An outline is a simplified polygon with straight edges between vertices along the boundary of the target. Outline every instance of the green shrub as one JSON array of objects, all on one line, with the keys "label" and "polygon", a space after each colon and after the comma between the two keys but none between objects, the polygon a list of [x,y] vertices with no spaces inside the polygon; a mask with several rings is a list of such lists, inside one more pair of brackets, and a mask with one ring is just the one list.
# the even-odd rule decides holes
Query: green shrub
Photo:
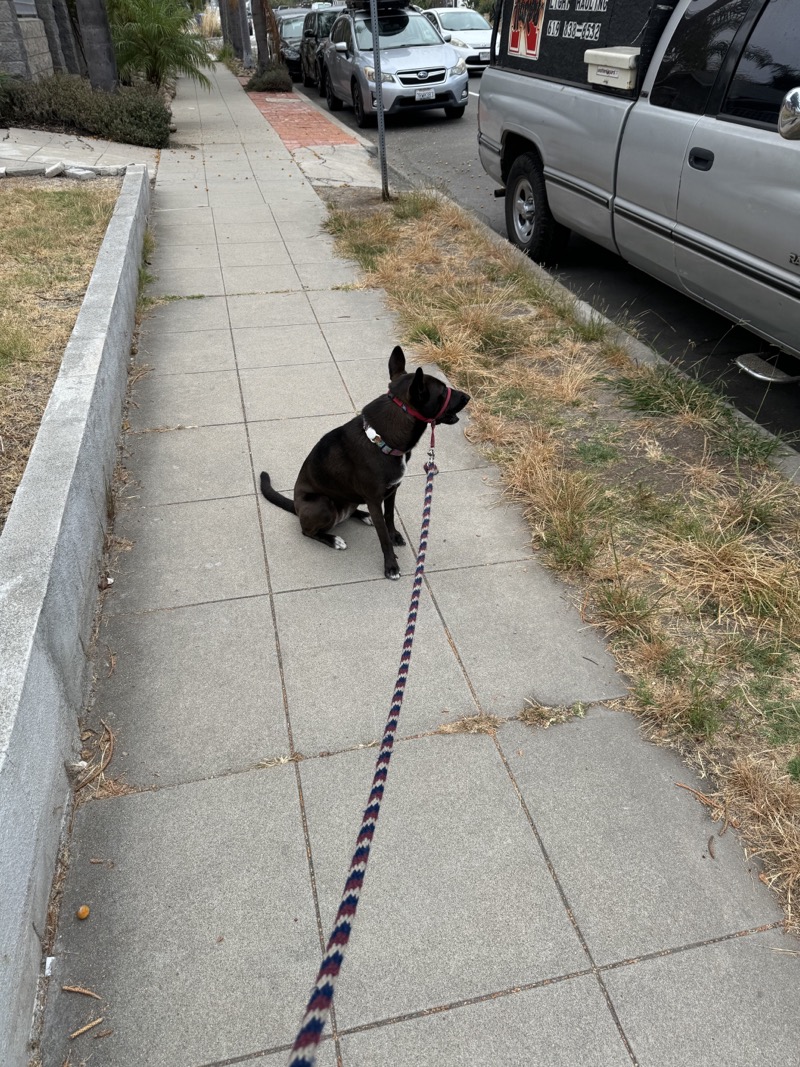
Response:
[{"label": "green shrub", "polygon": [[54,129],[91,135],[122,143],[158,148],[167,147],[169,139],[170,114],[160,95],[148,86],[123,87],[112,93],[92,89],[88,81],[74,75],[56,75],[35,81],[9,80],[0,94],[0,125]]},{"label": "green shrub", "polygon": [[179,75],[189,76],[208,89],[211,84],[200,68],[214,68],[206,47],[205,39],[196,32],[196,23],[191,10],[182,0],[107,0],[113,42],[120,75],[126,81],[139,74],[158,89]]},{"label": "green shrub", "polygon": [[291,92],[293,83],[287,67],[282,63],[272,59],[264,71],[255,73],[246,84],[246,91],[265,92]]}]

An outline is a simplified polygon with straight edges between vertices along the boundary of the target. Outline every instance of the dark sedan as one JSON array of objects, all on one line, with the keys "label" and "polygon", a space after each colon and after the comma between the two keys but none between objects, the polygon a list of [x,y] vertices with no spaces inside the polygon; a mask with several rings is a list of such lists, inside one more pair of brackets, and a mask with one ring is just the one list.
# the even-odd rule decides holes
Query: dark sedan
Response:
[{"label": "dark sedan", "polygon": [[299,81],[302,75],[300,52],[300,46],[302,39],[303,26],[306,15],[304,9],[298,12],[294,11],[278,14],[276,18],[280,35],[278,44],[278,48],[281,58],[286,65],[293,80]]}]

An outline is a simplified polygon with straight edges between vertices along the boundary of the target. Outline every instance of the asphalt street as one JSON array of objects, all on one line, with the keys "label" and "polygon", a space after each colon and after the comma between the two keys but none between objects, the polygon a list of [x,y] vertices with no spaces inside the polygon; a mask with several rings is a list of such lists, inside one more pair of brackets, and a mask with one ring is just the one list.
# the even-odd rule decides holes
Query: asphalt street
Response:
[{"label": "asphalt street", "polygon": [[[755,381],[738,370],[733,361],[738,354],[766,350],[765,344],[747,331],[634,268],[619,257],[586,240],[573,236],[562,261],[552,273],[576,294],[616,320],[632,325],[638,335],[665,357],[723,387],[738,408],[772,430],[800,440],[800,385],[772,386]],[[411,185],[425,184],[437,186],[502,236],[506,235],[503,199],[494,198],[496,183],[483,171],[477,151],[479,77],[470,81],[470,102],[463,120],[448,120],[440,110],[387,118],[387,158],[390,169]],[[352,130],[357,130],[352,108],[346,107],[335,116]],[[294,89],[325,108],[316,90],[296,85]],[[377,145],[377,129],[369,128],[359,132]]]}]

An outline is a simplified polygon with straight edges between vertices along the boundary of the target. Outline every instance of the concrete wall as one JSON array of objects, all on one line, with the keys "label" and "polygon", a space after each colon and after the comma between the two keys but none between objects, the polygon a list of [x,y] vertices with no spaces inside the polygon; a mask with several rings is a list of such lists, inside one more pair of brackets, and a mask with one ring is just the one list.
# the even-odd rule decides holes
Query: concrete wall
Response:
[{"label": "concrete wall", "polygon": [[0,71],[17,76],[28,77],[30,73],[27,51],[20,27],[13,0],[0,0]]},{"label": "concrete wall", "polygon": [[25,471],[0,538],[0,1062],[3,1067],[24,1067],[41,956],[46,910],[63,821],[71,796],[64,763],[78,758],[77,717],[84,707],[89,679],[87,652],[97,600],[97,583],[124,397],[138,286],[138,272],[149,197],[147,168],[130,166]]},{"label": "concrete wall", "polygon": [[66,67],[58,27],[55,14],[53,0],[36,0],[36,9],[38,17],[42,21],[46,34],[53,70],[57,72],[66,72]]},{"label": "concrete wall", "polygon": [[38,18],[23,18],[18,21],[25,48],[27,52],[29,72],[31,78],[35,79],[53,74],[54,68],[50,47],[44,23]]}]

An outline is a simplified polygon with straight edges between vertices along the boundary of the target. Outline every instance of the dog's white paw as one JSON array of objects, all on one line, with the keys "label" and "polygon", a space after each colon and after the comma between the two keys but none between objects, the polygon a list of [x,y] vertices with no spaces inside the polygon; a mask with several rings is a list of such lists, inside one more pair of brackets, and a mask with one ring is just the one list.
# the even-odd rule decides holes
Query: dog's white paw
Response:
[{"label": "dog's white paw", "polygon": [[368,515],[361,519],[361,522],[365,525],[370,526],[374,526],[372,518]]},{"label": "dog's white paw", "polygon": [[344,550],[348,547],[346,543],[341,537],[335,535],[334,538],[333,547],[338,550]]}]

